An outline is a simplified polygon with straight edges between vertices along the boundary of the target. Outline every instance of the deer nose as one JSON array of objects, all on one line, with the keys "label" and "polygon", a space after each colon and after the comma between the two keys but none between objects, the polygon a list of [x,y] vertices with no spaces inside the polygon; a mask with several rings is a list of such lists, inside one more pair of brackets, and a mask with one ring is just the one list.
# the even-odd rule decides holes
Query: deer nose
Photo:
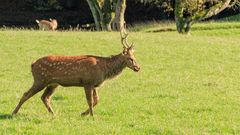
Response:
[{"label": "deer nose", "polygon": [[140,66],[135,66],[134,69],[135,72],[138,72],[140,70]]}]

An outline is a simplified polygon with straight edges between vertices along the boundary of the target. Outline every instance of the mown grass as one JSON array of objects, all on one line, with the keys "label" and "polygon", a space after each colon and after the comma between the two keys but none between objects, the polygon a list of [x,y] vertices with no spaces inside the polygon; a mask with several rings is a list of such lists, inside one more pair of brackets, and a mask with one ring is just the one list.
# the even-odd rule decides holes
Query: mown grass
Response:
[{"label": "mown grass", "polygon": [[[85,110],[87,106],[83,89],[75,87],[67,88],[59,87],[53,97],[52,104],[57,116],[49,114],[40,99],[41,92],[26,102],[20,110],[18,115],[12,117],[10,114],[17,104],[23,93],[31,86],[32,82],[30,67],[31,62],[43,56],[52,54],[57,55],[75,55],[92,54],[106,56],[119,53],[122,48],[120,42],[119,33],[113,32],[52,32],[30,31],[20,31],[10,30],[0,31],[0,102],[0,134],[12,134],[194,134],[240,134],[240,71],[240,33],[239,24],[217,23],[194,24],[195,29],[192,30],[191,35],[179,35],[175,31],[157,32],[146,30],[139,32],[130,32],[129,41],[134,42],[136,47],[136,56],[141,66],[141,71],[137,74],[127,68],[121,76],[113,80],[107,82],[100,90],[100,102],[95,109],[95,117],[81,117],[80,113]],[[234,25],[236,28],[225,29],[225,25],[230,26]],[[148,29],[159,29],[156,27]]]}]

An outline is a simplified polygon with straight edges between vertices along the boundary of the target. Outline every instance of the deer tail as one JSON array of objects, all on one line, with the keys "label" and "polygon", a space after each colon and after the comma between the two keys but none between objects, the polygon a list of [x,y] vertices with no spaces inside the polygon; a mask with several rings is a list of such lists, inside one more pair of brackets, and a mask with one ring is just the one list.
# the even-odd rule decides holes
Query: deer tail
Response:
[{"label": "deer tail", "polygon": [[39,20],[37,20],[36,21],[39,25]]}]

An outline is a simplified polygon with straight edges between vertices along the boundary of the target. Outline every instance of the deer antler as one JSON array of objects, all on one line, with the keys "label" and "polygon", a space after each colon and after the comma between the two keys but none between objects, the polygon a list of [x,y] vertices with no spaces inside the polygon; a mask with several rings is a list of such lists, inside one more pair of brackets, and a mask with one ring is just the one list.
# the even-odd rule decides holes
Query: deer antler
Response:
[{"label": "deer antler", "polygon": [[[132,47],[133,45],[133,44],[132,42],[130,46],[127,39],[128,38],[128,34],[126,30],[126,29],[124,29],[124,33],[126,36],[125,42],[128,47]],[[126,26],[124,27],[126,28]]]},{"label": "deer antler", "polygon": [[124,48],[129,48],[130,46],[127,40],[128,36],[128,33],[126,31],[126,26],[124,26],[120,29],[121,41]]}]

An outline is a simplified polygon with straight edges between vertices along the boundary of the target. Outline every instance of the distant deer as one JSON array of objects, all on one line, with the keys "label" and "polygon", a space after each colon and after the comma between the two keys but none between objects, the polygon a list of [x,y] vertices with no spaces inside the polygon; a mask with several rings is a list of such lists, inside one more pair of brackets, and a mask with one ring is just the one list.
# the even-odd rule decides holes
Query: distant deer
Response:
[{"label": "distant deer", "polygon": [[78,56],[48,56],[41,58],[36,61],[32,63],[31,67],[34,80],[32,87],[26,92],[24,94],[12,114],[16,114],[24,102],[40,91],[46,88],[41,98],[46,107],[50,113],[54,113],[52,108],[50,104],[50,99],[55,90],[58,85],[65,86],[63,87],[75,86],[84,87],[87,101],[89,107],[86,111],[82,113],[82,116],[90,114],[93,117],[93,107],[98,103],[99,99],[98,93],[96,89],[105,81],[113,78],[121,73],[126,66],[136,72],[140,71],[140,67],[136,60],[134,56],[134,52],[133,45],[130,46],[127,41],[128,33],[127,35],[126,31],[121,30],[121,40],[123,47],[123,51],[116,55],[109,57],[103,57],[90,55]]},{"label": "distant deer", "polygon": [[41,21],[37,20],[36,21],[38,24],[40,30],[53,30],[53,31],[57,29],[58,24],[56,19],[50,19],[52,18],[48,19],[51,21],[45,20],[39,20]]}]

